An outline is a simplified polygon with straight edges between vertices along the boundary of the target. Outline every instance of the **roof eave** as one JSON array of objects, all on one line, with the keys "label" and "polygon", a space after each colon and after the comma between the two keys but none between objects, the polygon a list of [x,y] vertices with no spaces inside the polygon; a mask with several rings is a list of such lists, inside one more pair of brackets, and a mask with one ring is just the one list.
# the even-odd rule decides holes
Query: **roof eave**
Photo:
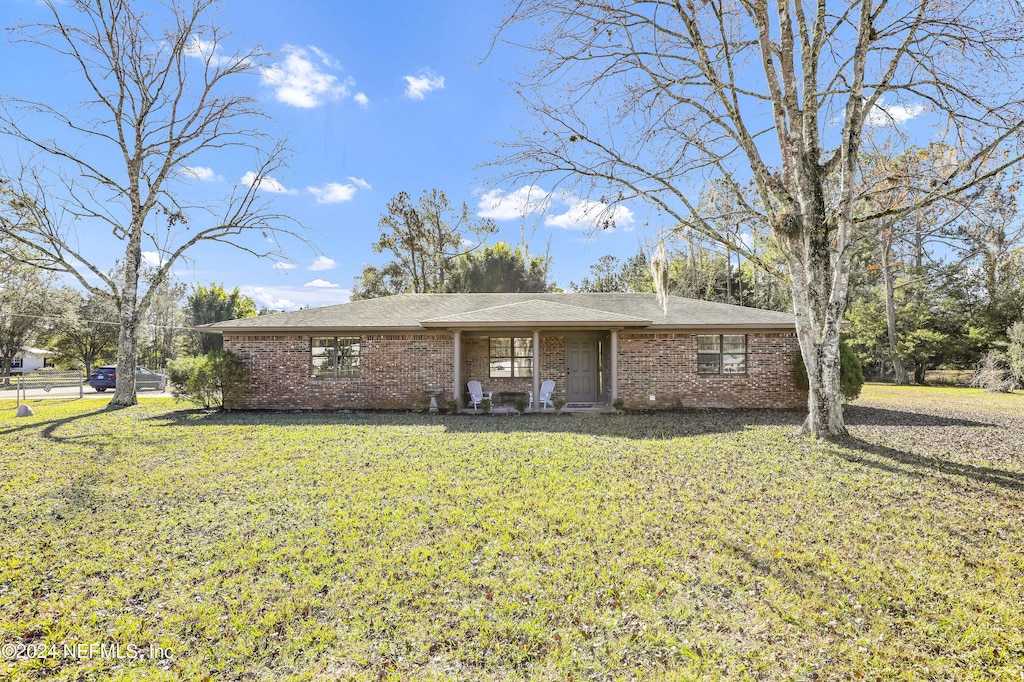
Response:
[{"label": "roof eave", "polygon": [[602,329],[630,327],[644,328],[650,325],[652,321],[644,320],[626,321],[526,321],[504,322],[467,322],[425,321],[421,324],[424,328],[475,331],[502,329],[562,329],[566,328],[579,329]]},{"label": "roof eave", "polygon": [[776,330],[795,331],[796,327],[795,322],[789,323],[782,322],[774,323],[745,323],[724,322],[720,323],[680,324],[654,324],[647,328],[651,331],[674,330],[704,330],[727,329]]},{"label": "roof eave", "polygon": [[300,334],[333,334],[359,332],[364,333],[388,333],[400,331],[405,332],[416,331],[421,332],[425,329],[420,326],[393,326],[381,327],[359,326],[342,326],[338,325],[322,326],[296,325],[292,326],[261,326],[243,327],[239,326],[194,328],[200,331],[211,333],[234,334],[247,334],[247,335],[268,333]]}]

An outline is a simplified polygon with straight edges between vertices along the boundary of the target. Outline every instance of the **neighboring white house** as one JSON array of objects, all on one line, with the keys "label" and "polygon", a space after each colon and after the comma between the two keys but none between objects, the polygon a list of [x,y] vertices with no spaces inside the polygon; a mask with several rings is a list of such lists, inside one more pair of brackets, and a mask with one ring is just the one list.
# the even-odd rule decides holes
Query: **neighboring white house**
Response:
[{"label": "neighboring white house", "polygon": [[20,353],[13,358],[11,366],[11,374],[17,374],[31,372],[47,367],[54,366],[50,357],[53,353],[47,350],[30,347],[23,347]]}]

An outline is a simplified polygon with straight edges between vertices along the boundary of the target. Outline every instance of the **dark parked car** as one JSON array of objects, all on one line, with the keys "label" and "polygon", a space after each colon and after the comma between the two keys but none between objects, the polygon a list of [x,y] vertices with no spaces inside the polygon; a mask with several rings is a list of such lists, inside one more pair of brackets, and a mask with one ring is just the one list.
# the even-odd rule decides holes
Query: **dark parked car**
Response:
[{"label": "dark parked car", "polygon": [[[97,368],[90,374],[88,382],[90,386],[100,393],[116,386],[116,366],[102,366]],[[142,367],[136,367],[136,386],[137,390],[149,388],[161,391],[165,389],[167,381],[164,374],[154,372]]]}]

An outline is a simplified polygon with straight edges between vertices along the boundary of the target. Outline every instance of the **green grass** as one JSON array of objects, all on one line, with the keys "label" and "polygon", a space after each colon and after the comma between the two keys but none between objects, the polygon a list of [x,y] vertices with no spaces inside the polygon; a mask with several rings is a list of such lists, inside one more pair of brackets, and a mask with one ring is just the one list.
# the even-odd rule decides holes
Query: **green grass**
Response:
[{"label": "green grass", "polygon": [[[971,390],[869,386],[848,413],[854,439],[841,446],[792,437],[798,413],[762,411],[644,415],[440,417],[397,414],[203,414],[157,399],[114,413],[97,401],[35,402],[36,417],[16,419],[9,400],[0,414],[0,645],[56,646],[55,656],[0,659],[0,676],[15,679],[860,679],[1014,679],[1024,671],[1024,395],[993,396]],[[94,644],[171,648],[165,660],[64,655],[63,646]]]}]

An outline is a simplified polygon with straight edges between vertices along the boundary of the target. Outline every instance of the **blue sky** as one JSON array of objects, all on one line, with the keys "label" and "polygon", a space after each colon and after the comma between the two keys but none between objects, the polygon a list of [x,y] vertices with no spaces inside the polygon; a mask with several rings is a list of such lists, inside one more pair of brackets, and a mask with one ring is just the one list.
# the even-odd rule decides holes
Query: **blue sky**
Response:
[{"label": "blue sky", "polygon": [[[372,253],[380,217],[390,197],[403,190],[415,198],[431,188],[443,189],[454,204],[466,202],[477,215],[496,219],[501,232],[489,240],[519,245],[525,238],[533,255],[551,249],[551,279],[563,287],[584,277],[602,255],[630,256],[654,238],[660,219],[637,200],[614,207],[615,229],[596,232],[592,223],[601,211],[595,197],[550,192],[551,184],[503,186],[492,179],[508,168],[480,167],[502,156],[500,142],[513,140],[532,123],[507,83],[534,58],[523,49],[492,40],[506,8],[502,2],[396,0],[386,4],[308,0],[289,4],[268,0],[224,0],[218,22],[232,33],[221,41],[227,51],[259,45],[272,53],[257,73],[235,80],[234,88],[257,99],[270,118],[260,127],[272,138],[286,138],[292,152],[289,169],[261,184],[261,192],[274,199],[274,209],[306,226],[315,249],[296,240],[284,244],[290,259],[279,262],[262,260],[222,245],[204,245],[174,272],[185,283],[217,282],[240,287],[262,306],[283,309],[347,301],[354,278],[367,265],[385,263],[388,255]],[[5,67],[0,94],[41,101],[76,114],[86,94],[71,62],[41,48],[5,40],[0,43],[0,61]],[[255,167],[251,156],[220,150],[192,158],[190,168],[172,180],[184,200],[199,206],[242,185]],[[922,102],[885,96],[867,126],[899,146],[942,138],[942,123]],[[81,220],[76,227],[86,254],[103,268],[112,268],[124,249],[104,225]],[[47,10],[36,0],[0,0],[0,27],[47,19]],[[67,138],[67,130],[40,116],[24,119],[38,136],[59,135],[61,140],[94,154],[95,140]],[[0,173],[15,173],[20,165],[37,163],[9,138],[0,138]],[[770,133],[761,140],[769,163],[779,154]],[[192,224],[204,226],[204,213],[191,211]],[[159,249],[150,243],[145,255],[156,262]],[[842,123],[838,117],[824,125],[834,133]],[[680,188],[694,200],[701,187]],[[112,169],[124,163],[108,155]],[[771,127],[767,112],[762,112],[764,128]],[[527,43],[530,36],[510,34]]]},{"label": "blue sky", "polygon": [[[298,242],[285,243],[292,262],[278,264],[215,244],[194,252],[194,260],[175,271],[181,281],[239,286],[263,306],[282,308],[343,302],[364,264],[385,262],[386,257],[371,250],[386,201],[403,189],[415,198],[429,188],[443,189],[453,203],[466,201],[475,212],[497,219],[501,232],[492,240],[520,244],[524,233],[534,254],[550,247],[553,260],[552,278],[563,286],[586,275],[590,265],[607,252],[624,258],[635,253],[644,234],[640,206],[620,206],[616,230],[592,235],[588,197],[560,196],[542,211],[519,186],[501,186],[489,181],[499,170],[478,167],[502,155],[497,142],[515,138],[517,128],[529,123],[506,82],[528,55],[500,44],[485,61],[504,3],[467,1],[390,3],[228,0],[222,5],[222,23],[233,33],[224,43],[230,48],[259,44],[273,53],[260,74],[236,81],[236,87],[259,99],[270,119],[263,128],[271,135],[287,139],[292,152],[289,170],[262,187],[274,195],[276,211],[292,216],[309,229],[319,253]],[[0,61],[6,66],[0,92],[69,107],[82,98],[74,65],[39,48],[3,40]],[[180,179],[183,194],[197,197],[228,193],[253,167],[249,158],[229,153],[210,153],[194,160],[194,177]],[[124,249],[102,225],[80,224],[78,229],[92,258],[111,268]],[[0,22],[5,28],[23,21],[46,20],[46,10],[33,0],[2,0]],[[0,150],[7,172],[13,172],[27,152],[4,138]],[[34,118],[39,133],[48,134],[44,118]],[[535,211],[524,221],[521,208]],[[158,258],[152,246],[148,258]]]}]

